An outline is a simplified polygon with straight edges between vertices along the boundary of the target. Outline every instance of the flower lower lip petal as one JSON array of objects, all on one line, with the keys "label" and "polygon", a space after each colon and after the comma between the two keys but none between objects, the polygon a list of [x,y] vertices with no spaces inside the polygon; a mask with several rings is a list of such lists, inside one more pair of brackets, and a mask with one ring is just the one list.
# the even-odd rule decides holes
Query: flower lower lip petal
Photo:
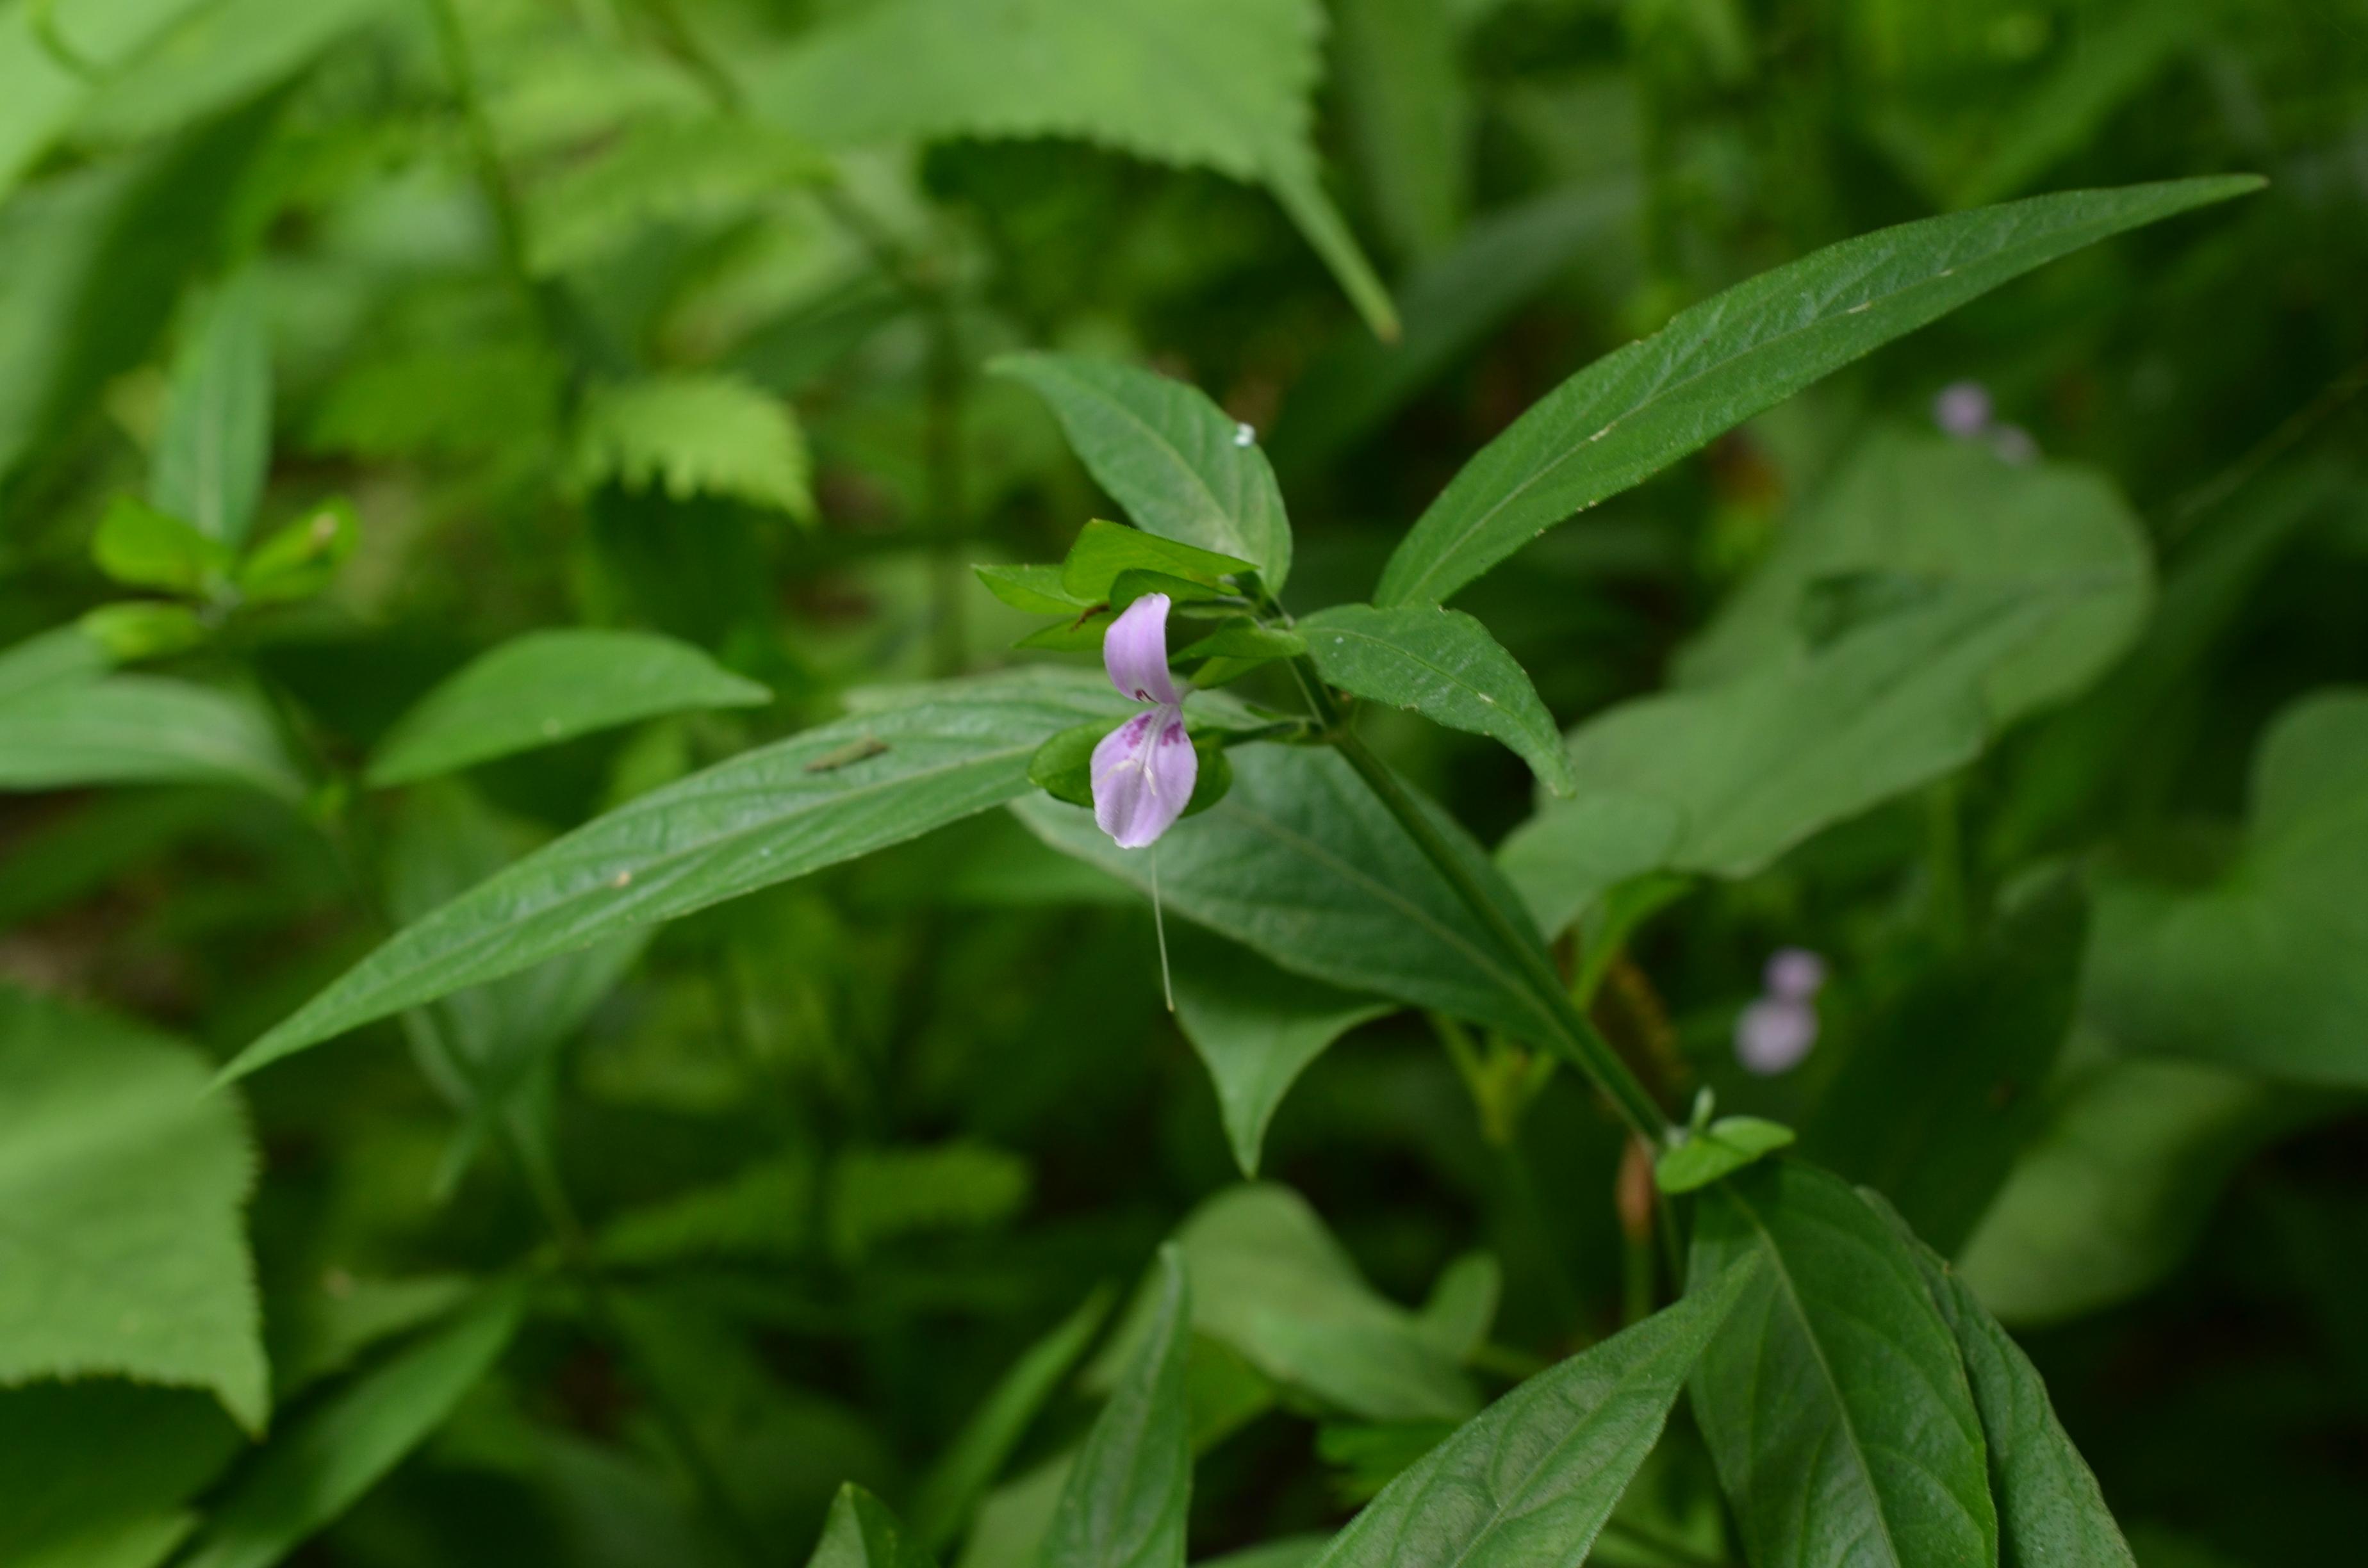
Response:
[{"label": "flower lower lip petal", "polygon": [[1135,848],[1152,844],[1172,825],[1190,801],[1198,774],[1198,756],[1185,732],[1178,707],[1164,704],[1124,721],[1095,748],[1091,772],[1097,824],[1121,847]]}]

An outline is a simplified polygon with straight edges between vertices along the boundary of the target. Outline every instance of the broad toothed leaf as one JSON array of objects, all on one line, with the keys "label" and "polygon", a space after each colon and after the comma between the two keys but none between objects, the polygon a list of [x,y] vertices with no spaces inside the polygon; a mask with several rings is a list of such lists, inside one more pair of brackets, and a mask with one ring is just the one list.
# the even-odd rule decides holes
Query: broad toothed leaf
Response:
[{"label": "broad toothed leaf", "polygon": [[74,1010],[0,987],[0,1386],[40,1379],[120,1375],[149,1383],[210,1390],[245,1427],[259,1432],[268,1417],[268,1399],[256,1293],[242,1217],[255,1162],[236,1101],[203,1093],[208,1062],[196,1051],[102,1015]]},{"label": "broad toothed leaf", "polygon": [[1324,13],[1315,0],[1003,0],[988,8],[969,0],[890,0],[814,32],[782,54],[753,62],[740,74],[752,104],[780,125],[827,146],[941,137],[1075,137],[1157,162],[1206,168],[1269,187],[1378,334],[1394,335],[1396,324],[1388,296],[1323,187],[1312,142],[1310,97],[1321,74]]}]

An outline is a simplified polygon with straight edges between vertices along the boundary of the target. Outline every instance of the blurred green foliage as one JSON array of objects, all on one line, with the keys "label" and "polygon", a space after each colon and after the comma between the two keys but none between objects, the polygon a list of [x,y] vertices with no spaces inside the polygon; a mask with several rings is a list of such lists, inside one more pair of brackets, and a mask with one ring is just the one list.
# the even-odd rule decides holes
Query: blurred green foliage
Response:
[{"label": "blurred green foliage", "polygon": [[[1578,929],[1593,1016],[1658,1091],[1801,1128],[1803,1153],[1884,1190],[2021,1337],[2146,1568],[2348,1561],[2368,1485],[2368,1187],[2359,694],[2368,670],[2368,5],[2360,0],[11,0],[0,5],[0,1192],[157,1191],[137,1269],[203,1274],[251,1162],[241,1324],[178,1319],[178,1347],[42,1280],[44,1237],[0,1221],[0,1562],[664,1566],[802,1560],[830,1517],[829,1561],[1030,1568],[1078,1439],[1111,1386],[1187,1378],[1193,1453],[1193,1556],[1293,1562],[1459,1417],[1654,1304],[1653,1259],[1616,1202],[1624,1134],[1580,1082],[1529,1051],[1264,970],[1238,971],[1294,1021],[1280,1081],[1212,1083],[1185,1030],[1224,1009],[1237,948],[1179,937],[1174,1021],[1144,899],[997,812],[440,1002],[267,1070],[188,1111],[162,1109],[407,921],[543,841],[747,747],[837,718],[867,687],[1002,665],[1036,621],[981,586],[971,563],[1053,562],[1110,502],[1043,403],[988,361],[1030,347],[1131,358],[1201,386],[1265,449],[1290,504],[1295,606],[1363,599],[1405,531],[1477,449],[1583,365],[1763,269],[1881,226],[2038,192],[2253,170],[2268,191],[2080,250],[1822,382],[1543,540],[1463,595],[1565,725],[1668,685],[1724,743],[1742,672],[1794,691],[1853,625],[1936,638],[1928,574],[2066,581],[2087,600],[2030,666],[1994,668],[1900,786],[1795,822],[1771,785],[1766,838],[1598,862],[1584,822],[1551,848]],[[521,635],[674,638],[666,669],[552,695],[529,733],[469,732],[463,670]],[[1738,1562],[1703,1443],[1681,1415],[1628,1490],[1590,1562]],[[1531,816],[1531,769],[1489,738],[1376,710],[1366,737],[1490,846]],[[1779,947],[1825,955],[1817,1043],[1793,1073],[1745,1072],[1732,1033]],[[1100,1319],[1172,1233],[1194,1258],[1191,1367],[1126,1368],[1154,1301]],[[1963,381],[1987,390],[1981,431],[1934,434],[1933,400]],[[1362,1335],[1399,1380],[1364,1384],[1324,1353]],[[1239,757],[1247,799],[1288,756]]]}]

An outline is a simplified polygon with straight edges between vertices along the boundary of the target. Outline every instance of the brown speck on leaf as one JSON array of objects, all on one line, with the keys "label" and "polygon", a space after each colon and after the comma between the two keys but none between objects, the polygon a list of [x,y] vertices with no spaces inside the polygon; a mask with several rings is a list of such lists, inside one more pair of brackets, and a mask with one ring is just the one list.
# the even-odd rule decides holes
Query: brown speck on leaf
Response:
[{"label": "brown speck on leaf", "polygon": [[885,753],[891,749],[888,744],[871,736],[865,736],[826,753],[805,765],[803,770],[808,773],[821,773],[833,771]]}]

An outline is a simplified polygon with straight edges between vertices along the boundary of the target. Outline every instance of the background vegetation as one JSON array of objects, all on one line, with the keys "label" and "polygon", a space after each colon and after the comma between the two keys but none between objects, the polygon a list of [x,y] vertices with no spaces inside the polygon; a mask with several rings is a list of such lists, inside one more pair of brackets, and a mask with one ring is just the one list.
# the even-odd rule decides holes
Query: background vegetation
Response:
[{"label": "background vegetation", "polygon": [[[1871,357],[1552,534],[1463,595],[1568,725],[1644,693],[1748,670],[1786,635],[1801,545],[1918,517],[1977,574],[2036,571],[2097,515],[2140,545],[2115,600],[1950,756],[1744,875],[1648,876],[1588,927],[1595,1019],[1674,1110],[1693,1094],[1799,1129],[1804,1153],[1886,1193],[2019,1335],[2146,1568],[2348,1561],[2368,1493],[2367,823],[2358,706],[2368,663],[2368,513],[2358,394],[2368,370],[2368,5],[2320,0],[17,0],[0,7],[0,1562],[674,1565],[803,1561],[843,1481],[876,1492],[949,1562],[1031,1564],[1054,1476],[1117,1373],[1106,1330],[1163,1239],[1198,1212],[1193,1557],[1329,1532],[1463,1412],[1349,1389],[1260,1338],[1262,1316],[1446,1336],[1449,1376],[1489,1397],[1668,1298],[1620,1127],[1578,1076],[1514,1043],[1383,1007],[1316,1059],[1274,1113],[1248,1199],[1209,1074],[1165,1008],[1148,903],[998,811],[377,1025],[196,1098],[209,1075],[386,935],[537,844],[699,768],[841,714],[856,689],[1003,666],[1032,630],[970,566],[1059,560],[1088,517],[1116,515],[1033,390],[987,362],[1027,347],[1133,360],[1197,385],[1253,432],[1289,496],[1301,609],[1366,597],[1405,531],[1471,455],[1573,371],[1733,283],[1852,234],[2028,193],[2249,170],[2269,188],[2083,249]],[[1703,1445],[1681,1415],[1591,1559],[1635,1565],[1741,1562]],[[475,656],[564,627],[665,635],[554,655],[540,734],[467,749],[415,706]],[[1491,846],[1531,816],[1530,771],[1494,742],[1372,711],[1365,737]],[[1823,956],[1815,1048],[1781,1075],[1742,1068],[1735,1031],[1779,948]],[[1170,915],[1186,1019],[1272,982],[1271,967]],[[1969,381],[1992,413],[1935,431],[1935,398]],[[1783,740],[1770,767],[1830,744],[1824,722]]]}]

